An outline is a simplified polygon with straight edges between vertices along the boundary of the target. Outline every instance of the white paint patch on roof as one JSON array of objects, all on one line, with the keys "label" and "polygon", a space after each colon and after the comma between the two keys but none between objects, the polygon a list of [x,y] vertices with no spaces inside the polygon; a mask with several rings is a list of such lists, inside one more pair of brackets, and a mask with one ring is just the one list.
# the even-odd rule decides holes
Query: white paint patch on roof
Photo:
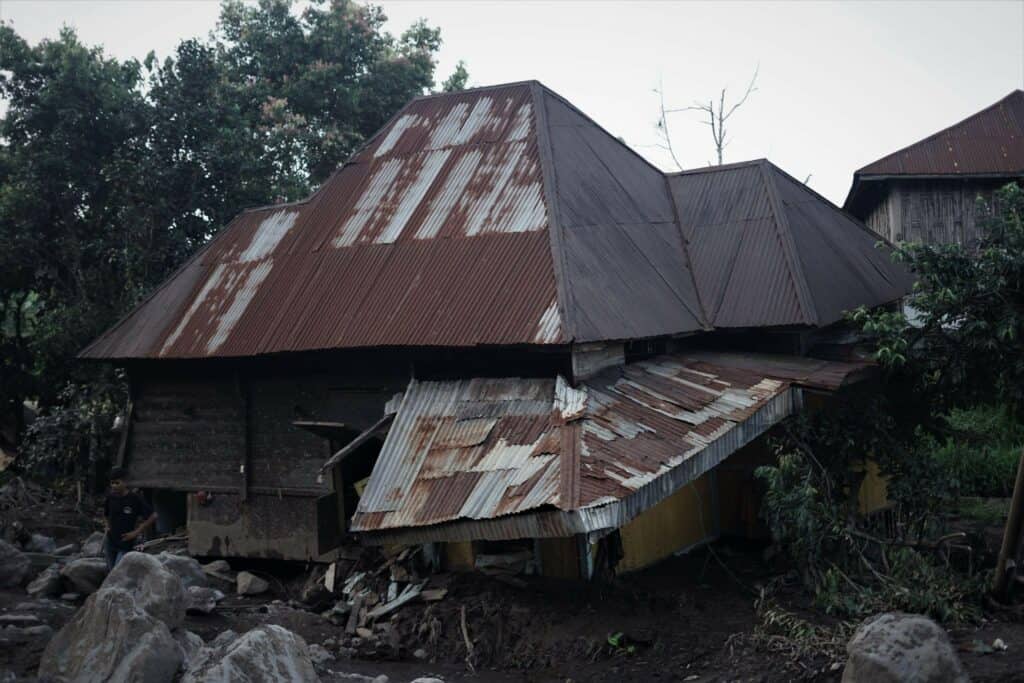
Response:
[{"label": "white paint patch on roof", "polygon": [[427,145],[427,149],[438,149],[446,146],[450,146],[461,129],[469,108],[468,104],[463,101],[453,106],[443,118],[434,127]]},{"label": "white paint patch on roof", "polygon": [[239,260],[243,262],[249,262],[259,260],[273,252],[295,223],[299,213],[298,211],[276,211],[261,222],[253,235],[249,245],[240,255]]},{"label": "white paint patch on roof", "polygon": [[212,354],[223,344],[257,292],[259,287],[273,268],[273,259],[268,259],[259,263],[249,271],[239,287],[233,287],[228,297],[231,302],[230,307],[219,316],[214,333],[207,344],[206,350],[208,354]]},{"label": "white paint patch on roof", "polygon": [[507,135],[507,140],[514,141],[525,140],[529,135],[531,127],[532,117],[532,107],[530,103],[525,103],[519,107],[516,113],[516,117]]},{"label": "white paint patch on roof", "polygon": [[209,294],[220,282],[228,268],[228,264],[222,262],[216,266],[192,301],[188,309],[182,317],[174,330],[166,339],[161,348],[160,355],[164,355],[176,342],[195,314],[205,302]]},{"label": "white paint patch on roof", "polygon": [[467,196],[463,198],[463,205],[472,203],[472,210],[467,216],[466,235],[470,236],[489,231],[500,232],[523,232],[542,229],[546,223],[546,215],[539,181],[517,186],[513,182],[514,177],[537,177],[531,161],[526,154],[526,143],[517,142],[506,146],[495,146],[485,157],[477,172],[483,177],[492,179],[488,183],[491,190],[481,197]]},{"label": "white paint patch on roof", "polygon": [[561,334],[561,322],[557,299],[553,300],[540,319],[534,339],[534,343],[553,343],[557,341]]},{"label": "white paint patch on roof", "polygon": [[398,119],[378,146],[374,153],[374,157],[378,158],[391,151],[405,132],[410,129],[418,126],[425,122],[422,118],[415,114],[406,114]]},{"label": "white paint patch on roof", "polygon": [[346,221],[339,234],[332,242],[333,246],[339,248],[354,244],[363,228],[368,223],[379,206],[383,198],[389,193],[405,162],[401,157],[385,161],[368,180],[363,188],[362,193],[353,208],[351,217]]},{"label": "white paint patch on roof", "polygon": [[466,187],[475,176],[475,172],[483,156],[482,152],[478,150],[472,150],[459,158],[448,174],[441,189],[431,202],[426,217],[415,235],[416,239],[427,239],[435,237],[444,225],[453,209],[463,197]]},{"label": "white paint patch on roof", "polygon": [[413,213],[417,208],[445,165],[451,153],[450,149],[428,152],[416,176],[407,184],[403,194],[388,224],[377,238],[376,242],[385,244],[392,243],[399,237]]}]

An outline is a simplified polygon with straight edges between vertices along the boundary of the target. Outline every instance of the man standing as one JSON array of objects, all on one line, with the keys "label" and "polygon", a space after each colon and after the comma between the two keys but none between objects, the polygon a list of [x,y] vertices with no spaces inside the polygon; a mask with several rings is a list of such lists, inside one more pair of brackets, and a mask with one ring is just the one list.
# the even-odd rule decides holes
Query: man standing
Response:
[{"label": "man standing", "polygon": [[141,496],[128,490],[124,480],[124,470],[118,466],[110,470],[110,492],[105,503],[105,524],[106,528],[105,551],[108,569],[112,569],[127,552],[131,551],[136,540],[151,526],[155,523],[157,516]]}]

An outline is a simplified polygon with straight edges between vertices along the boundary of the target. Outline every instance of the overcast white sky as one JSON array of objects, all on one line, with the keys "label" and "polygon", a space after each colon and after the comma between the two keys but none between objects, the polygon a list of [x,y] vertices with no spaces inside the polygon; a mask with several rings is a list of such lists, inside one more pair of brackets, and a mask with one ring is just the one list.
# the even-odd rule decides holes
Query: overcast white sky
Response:
[{"label": "overcast white sky", "polygon": [[[841,205],[856,168],[955,122],[1024,85],[1024,2],[733,2],[459,1],[383,1],[394,34],[420,16],[441,27],[445,43],[440,58],[439,81],[460,58],[467,62],[473,86],[535,78],[554,89],[661,167],[673,170],[668,157],[656,147],[657,98],[652,91],[662,81],[669,106],[683,106],[715,95],[722,86],[741,93],[756,65],[760,63],[759,89],[733,119],[726,162],[765,156],[801,180],[810,173],[810,186]],[[85,42],[104,45],[108,53],[121,58],[168,54],[180,39],[206,34],[214,28],[218,14],[217,0],[0,0],[0,16],[31,42],[55,35],[64,23],[75,27]],[[709,133],[695,111],[670,118],[678,153],[687,167],[706,165],[714,156]]]}]

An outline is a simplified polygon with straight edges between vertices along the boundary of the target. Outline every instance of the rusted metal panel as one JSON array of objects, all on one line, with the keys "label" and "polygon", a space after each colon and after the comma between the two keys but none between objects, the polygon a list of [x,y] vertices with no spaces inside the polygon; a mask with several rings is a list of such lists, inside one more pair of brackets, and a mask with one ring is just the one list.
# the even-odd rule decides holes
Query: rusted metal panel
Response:
[{"label": "rusted metal panel", "polygon": [[1024,90],[1015,90],[999,101],[961,121],[909,146],[878,159],[855,172],[852,185],[843,207],[859,217],[866,217],[872,207],[882,200],[891,179],[914,178],[951,179],[955,178],[996,179],[1018,179],[1024,176]]},{"label": "rusted metal panel", "polygon": [[[475,529],[533,530],[535,537],[594,531],[632,517],[648,503],[653,504],[714,465],[793,410],[790,383],[838,386],[846,375],[862,370],[863,365],[802,359],[718,354],[709,352],[662,357],[606,371],[573,387],[559,379],[482,379],[410,383],[352,523],[357,532],[394,532],[406,539],[412,527],[430,528],[419,535],[424,538],[453,522],[474,520]],[[627,513],[604,508],[626,505]],[[552,516],[542,510],[558,510],[565,514]]]},{"label": "rusted metal panel", "polygon": [[1015,174],[1024,173],[1024,90],[1015,90],[1001,100],[957,123],[905,148],[884,157],[858,170],[857,175],[928,175]]}]

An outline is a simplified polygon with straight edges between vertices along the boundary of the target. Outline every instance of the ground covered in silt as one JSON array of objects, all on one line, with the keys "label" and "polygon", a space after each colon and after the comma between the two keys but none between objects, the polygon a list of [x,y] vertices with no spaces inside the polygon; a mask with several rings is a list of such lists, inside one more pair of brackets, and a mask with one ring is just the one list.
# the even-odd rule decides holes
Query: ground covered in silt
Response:
[{"label": "ground covered in silt", "polygon": [[[320,680],[372,680],[382,675],[398,683],[429,676],[446,681],[735,681],[840,680],[846,647],[833,620],[817,611],[791,575],[763,560],[763,548],[723,542],[604,583],[584,583],[523,576],[464,574],[421,575],[413,552],[388,557],[375,552],[350,552],[351,562],[339,562],[333,593],[321,590],[325,567],[290,563],[257,563],[232,560],[209,571],[210,586],[224,594],[207,613],[191,609],[183,627],[208,643],[229,630],[240,634],[268,624],[283,626],[309,643]],[[29,595],[23,586],[0,589],[0,680],[34,680],[47,642],[80,610],[84,595]],[[1024,658],[1024,624],[1001,612],[950,634],[969,675],[976,681],[1021,680]],[[57,544],[79,543],[95,530],[94,508],[36,491],[34,503],[4,511],[5,534],[18,522],[20,531],[53,536]],[[396,591],[390,584],[422,586],[422,594],[374,619],[364,616],[392,604]],[[235,585],[244,571],[262,580],[251,595],[238,595]],[[147,552],[182,552],[182,541],[172,539],[148,547]],[[353,609],[355,594],[365,598]],[[197,558],[208,567],[210,558]]]}]

